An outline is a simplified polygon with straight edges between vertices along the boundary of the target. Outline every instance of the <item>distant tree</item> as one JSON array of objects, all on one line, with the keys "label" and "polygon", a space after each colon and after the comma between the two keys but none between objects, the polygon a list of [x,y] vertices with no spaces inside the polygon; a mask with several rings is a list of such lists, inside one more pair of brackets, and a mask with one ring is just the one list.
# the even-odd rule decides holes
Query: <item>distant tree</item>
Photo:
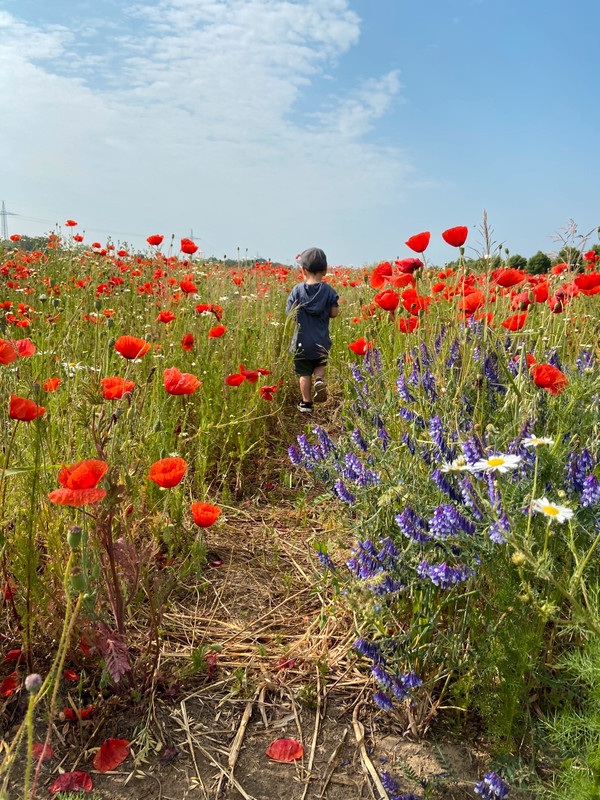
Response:
[{"label": "distant tree", "polygon": [[527,263],[527,271],[532,274],[542,274],[547,273],[551,269],[552,263],[548,255],[539,250],[536,254],[531,257]]},{"label": "distant tree", "polygon": [[508,260],[508,267],[515,269],[525,269],[527,266],[527,259],[523,256],[519,254],[516,254],[511,256]]},{"label": "distant tree", "polygon": [[556,263],[565,263],[573,268],[577,268],[581,267],[583,260],[581,252],[577,248],[573,247],[567,246],[558,253],[558,258]]}]

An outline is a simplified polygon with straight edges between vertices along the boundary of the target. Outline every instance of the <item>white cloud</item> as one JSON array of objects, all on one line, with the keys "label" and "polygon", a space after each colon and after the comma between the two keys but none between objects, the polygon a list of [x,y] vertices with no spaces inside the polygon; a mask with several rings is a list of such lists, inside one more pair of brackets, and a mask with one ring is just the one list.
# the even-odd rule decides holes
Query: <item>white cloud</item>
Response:
[{"label": "white cloud", "polygon": [[[3,190],[6,200],[24,213],[42,217],[42,209],[55,208],[57,214],[87,219],[89,227],[188,233],[191,226],[206,233],[204,250],[231,251],[237,243],[280,258],[289,257],[309,238],[323,237],[341,249],[355,218],[376,219],[378,207],[391,204],[407,182],[410,166],[400,148],[376,143],[377,123],[399,103],[401,86],[397,70],[363,80],[347,92],[335,91],[340,60],[360,39],[360,19],[343,0],[163,0],[129,6],[120,24],[75,19],[69,24],[40,28],[0,11],[0,144],[9,158]],[[328,99],[302,115],[297,109],[305,95],[313,97],[326,86]]]}]

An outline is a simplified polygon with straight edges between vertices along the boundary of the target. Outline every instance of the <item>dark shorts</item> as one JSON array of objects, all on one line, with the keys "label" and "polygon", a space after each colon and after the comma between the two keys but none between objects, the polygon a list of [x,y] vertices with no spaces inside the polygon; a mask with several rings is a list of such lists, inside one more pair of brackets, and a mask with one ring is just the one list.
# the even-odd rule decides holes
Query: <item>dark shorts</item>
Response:
[{"label": "dark shorts", "polygon": [[293,361],[295,375],[302,377],[303,376],[312,376],[316,367],[322,366],[326,366],[328,360],[326,356],[316,359],[308,359],[299,355],[295,355]]}]

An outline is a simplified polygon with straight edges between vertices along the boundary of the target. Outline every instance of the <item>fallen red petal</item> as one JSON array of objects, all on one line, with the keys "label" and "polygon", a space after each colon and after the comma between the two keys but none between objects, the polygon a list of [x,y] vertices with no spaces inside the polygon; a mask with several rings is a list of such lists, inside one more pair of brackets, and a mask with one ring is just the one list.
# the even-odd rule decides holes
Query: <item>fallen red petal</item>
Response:
[{"label": "fallen red petal", "polygon": [[50,794],[55,794],[59,792],[70,791],[80,791],[91,792],[93,785],[90,775],[82,771],[76,771],[74,772],[67,772],[58,776],[56,780],[49,789]]},{"label": "fallen red petal", "polygon": [[267,748],[266,753],[271,759],[281,762],[290,762],[299,759],[303,756],[303,747],[301,743],[296,740],[283,738],[275,741]]},{"label": "fallen red petal", "polygon": [[95,769],[101,772],[107,772],[114,769],[118,766],[129,756],[130,744],[128,740],[108,738],[102,745],[95,757],[93,762]]}]

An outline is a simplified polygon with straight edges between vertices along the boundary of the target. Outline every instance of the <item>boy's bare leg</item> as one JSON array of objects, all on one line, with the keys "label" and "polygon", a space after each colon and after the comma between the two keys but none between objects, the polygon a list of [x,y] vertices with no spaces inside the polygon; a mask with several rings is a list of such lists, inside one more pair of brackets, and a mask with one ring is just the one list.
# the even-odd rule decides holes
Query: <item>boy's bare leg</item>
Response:
[{"label": "boy's bare leg", "polygon": [[311,376],[300,376],[299,381],[300,389],[303,401],[309,403],[312,401],[311,392]]},{"label": "boy's bare leg", "polygon": [[325,365],[321,365],[314,368],[313,377],[316,379],[324,379],[326,370],[326,366]]}]

